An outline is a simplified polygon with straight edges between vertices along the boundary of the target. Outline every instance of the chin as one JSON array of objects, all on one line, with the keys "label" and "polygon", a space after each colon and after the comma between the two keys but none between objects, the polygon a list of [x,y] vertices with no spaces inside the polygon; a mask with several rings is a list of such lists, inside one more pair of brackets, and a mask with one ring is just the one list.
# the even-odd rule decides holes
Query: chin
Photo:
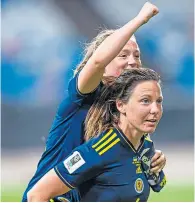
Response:
[{"label": "chin", "polygon": [[145,129],[144,133],[152,133],[157,129],[155,128],[147,128],[149,129]]}]

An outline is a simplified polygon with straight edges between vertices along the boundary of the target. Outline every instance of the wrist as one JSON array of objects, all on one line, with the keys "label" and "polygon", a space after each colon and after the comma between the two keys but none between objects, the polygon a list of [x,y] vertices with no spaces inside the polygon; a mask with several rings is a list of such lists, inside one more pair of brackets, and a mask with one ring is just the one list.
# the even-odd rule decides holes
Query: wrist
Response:
[{"label": "wrist", "polygon": [[134,19],[134,20],[139,27],[146,23],[146,22],[141,16],[137,15]]}]

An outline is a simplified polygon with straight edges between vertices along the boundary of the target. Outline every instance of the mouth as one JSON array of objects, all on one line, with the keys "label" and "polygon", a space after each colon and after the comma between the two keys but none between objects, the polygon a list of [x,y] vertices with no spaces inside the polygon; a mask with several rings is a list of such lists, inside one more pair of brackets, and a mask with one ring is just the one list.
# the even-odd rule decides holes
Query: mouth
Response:
[{"label": "mouth", "polygon": [[158,120],[156,119],[150,119],[146,120],[146,121],[154,124],[157,123]]}]

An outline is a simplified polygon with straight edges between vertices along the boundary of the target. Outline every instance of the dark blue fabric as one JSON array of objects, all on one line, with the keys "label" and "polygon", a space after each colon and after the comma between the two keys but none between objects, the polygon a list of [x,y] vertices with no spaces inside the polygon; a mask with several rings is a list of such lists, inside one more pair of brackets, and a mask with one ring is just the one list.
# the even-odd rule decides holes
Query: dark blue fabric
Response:
[{"label": "dark blue fabric", "polygon": [[76,147],[80,146],[84,142],[83,131],[83,124],[89,109],[99,92],[100,86],[95,90],[91,93],[83,95],[79,92],[77,88],[77,84],[78,74],[69,82],[68,91],[68,96],[63,100],[59,106],[56,114],[51,128],[46,142],[46,149],[41,158],[38,164],[37,169],[34,175],[30,181],[23,195],[23,202],[27,201],[27,193],[37,182],[42,177],[51,169],[59,163],[64,160],[67,155]]},{"label": "dark blue fabric", "polygon": [[[65,161],[59,164],[55,168],[55,172],[68,187],[74,188],[76,187],[80,189],[81,201],[87,202],[102,201],[106,202],[109,201],[115,202],[116,201],[136,201],[139,197],[139,201],[147,201],[150,191],[150,186],[142,167],[140,158],[145,149],[152,150],[153,143],[147,140],[143,136],[142,143],[136,151],[133,146],[121,131],[114,129],[108,135],[109,130],[104,132],[97,138],[92,139],[75,149],[65,160]],[[73,159],[75,153],[79,153],[85,163],[83,164],[74,171],[70,171],[71,167],[74,167],[75,162],[69,167],[69,161]],[[88,182],[88,188],[83,186]]]}]

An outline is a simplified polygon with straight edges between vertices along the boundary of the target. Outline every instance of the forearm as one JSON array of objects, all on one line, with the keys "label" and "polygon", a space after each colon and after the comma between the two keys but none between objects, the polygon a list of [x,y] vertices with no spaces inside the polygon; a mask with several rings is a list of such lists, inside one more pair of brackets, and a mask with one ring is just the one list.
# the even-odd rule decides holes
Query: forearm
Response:
[{"label": "forearm", "polygon": [[137,29],[145,23],[151,18],[158,13],[158,9],[153,5],[149,3],[145,3],[138,15],[132,20],[119,29],[117,30],[105,39],[98,47],[89,59],[88,61],[82,70],[79,75],[78,82],[78,88],[81,93],[88,93],[95,89],[99,84],[102,79],[103,75],[108,64],[118,55],[125,45],[130,39],[132,35],[136,32]]},{"label": "forearm", "polygon": [[52,168],[46,175],[41,178],[27,194],[28,202],[47,202],[53,197],[58,195],[63,194],[69,191],[71,189],[67,187],[57,175],[53,169]]},{"label": "forearm", "polygon": [[136,31],[139,27],[146,23],[155,15],[159,12],[157,7],[152,4],[148,2],[146,2],[136,17],[130,21],[122,27],[114,32],[113,34],[106,38],[103,42],[98,48],[92,57],[96,58],[96,62],[102,64],[103,68],[104,67],[110,63],[118,54],[122,49],[131,37]]},{"label": "forearm", "polygon": [[104,68],[105,67],[116,57],[125,45],[140,26],[144,23],[143,19],[142,18],[137,16],[122,27],[106,38],[97,49],[93,55],[92,54],[91,60],[93,60],[102,67]]}]

